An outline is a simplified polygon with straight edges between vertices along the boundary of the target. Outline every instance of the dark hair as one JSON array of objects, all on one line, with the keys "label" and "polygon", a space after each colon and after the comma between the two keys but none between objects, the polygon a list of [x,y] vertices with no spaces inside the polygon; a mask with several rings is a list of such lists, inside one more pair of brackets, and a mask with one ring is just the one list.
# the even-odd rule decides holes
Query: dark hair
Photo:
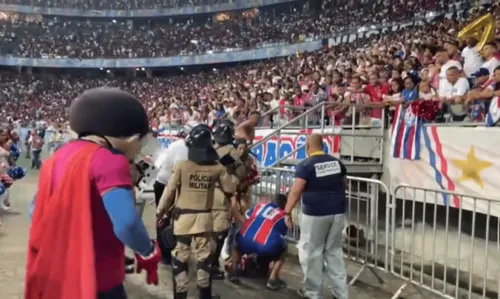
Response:
[{"label": "dark hair", "polygon": [[261,114],[259,111],[252,111],[250,114],[250,116],[254,115],[258,115],[260,118]]},{"label": "dark hair", "polygon": [[286,205],[287,201],[287,196],[285,194],[279,193],[275,195],[274,201],[278,206],[280,209],[284,209]]},{"label": "dark hair", "polygon": [[[401,92],[404,88],[404,81],[400,78],[395,78],[397,79],[392,79],[394,80],[390,83],[392,84],[392,82],[396,82],[398,85],[398,92]],[[394,94],[393,89],[392,91],[392,87],[389,93],[390,95]]]},{"label": "dark hair", "polygon": [[491,46],[495,48],[496,50],[497,46],[495,42],[488,42],[487,44],[486,42],[484,46]]}]

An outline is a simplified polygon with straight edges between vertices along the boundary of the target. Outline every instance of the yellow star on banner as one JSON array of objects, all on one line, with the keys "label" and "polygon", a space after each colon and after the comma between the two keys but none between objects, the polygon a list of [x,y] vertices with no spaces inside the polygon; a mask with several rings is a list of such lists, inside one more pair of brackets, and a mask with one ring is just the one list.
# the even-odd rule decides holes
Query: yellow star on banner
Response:
[{"label": "yellow star on banner", "polygon": [[476,183],[483,189],[484,187],[484,183],[480,175],[480,172],[487,168],[492,167],[493,163],[486,161],[478,159],[475,154],[475,149],[472,145],[468,154],[466,160],[452,159],[452,164],[456,167],[462,170],[462,174],[456,182],[461,182],[469,180],[473,180]]}]

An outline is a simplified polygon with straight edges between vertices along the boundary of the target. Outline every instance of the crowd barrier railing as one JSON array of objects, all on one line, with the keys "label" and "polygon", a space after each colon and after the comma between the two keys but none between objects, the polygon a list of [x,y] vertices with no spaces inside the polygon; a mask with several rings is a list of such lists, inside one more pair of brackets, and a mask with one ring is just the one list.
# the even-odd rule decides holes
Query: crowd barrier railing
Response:
[{"label": "crowd barrier railing", "polygon": [[[390,272],[404,281],[392,298],[398,298],[407,287],[413,285],[420,293],[422,288],[445,298],[500,298],[500,225],[498,217],[500,210],[500,200],[477,197],[454,192],[401,185],[395,188],[393,196],[397,198],[391,217],[391,243]],[[444,195],[459,203],[458,208],[441,205]],[[424,198],[423,202],[414,201],[414,198]],[[467,206],[467,210],[461,208]]]},{"label": "crowd barrier railing", "polygon": [[[381,201],[386,207],[385,214],[390,215],[391,200],[389,191],[386,185],[378,180],[349,176],[346,194],[348,205],[346,229],[344,233],[345,240],[344,249],[345,257],[350,260],[361,265],[361,267],[349,282],[352,286],[356,282],[364,270],[370,269],[382,284],[383,281],[375,271],[372,271],[377,268],[389,273],[389,246],[379,246],[384,243],[389,244],[389,235],[388,228],[390,224],[388,217],[384,223],[379,223],[379,207]],[[261,167],[262,181],[253,187],[252,194],[253,204],[263,199],[268,199],[278,193],[287,193],[294,180],[294,170],[289,168]],[[299,204],[292,213],[292,218],[295,225],[288,232],[287,237],[290,242],[295,243],[300,240],[300,212],[301,208]],[[386,232],[379,228],[385,227]]]}]

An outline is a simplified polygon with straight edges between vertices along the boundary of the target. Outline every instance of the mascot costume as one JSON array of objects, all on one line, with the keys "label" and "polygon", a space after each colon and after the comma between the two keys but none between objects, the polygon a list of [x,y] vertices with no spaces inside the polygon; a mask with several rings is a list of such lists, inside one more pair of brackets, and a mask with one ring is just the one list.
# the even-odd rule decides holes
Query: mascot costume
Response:
[{"label": "mascot costume", "polygon": [[78,138],[60,147],[51,158],[44,162],[39,179],[38,190],[33,202],[33,214],[28,245],[28,258],[25,285],[25,299],[119,299],[126,298],[123,282],[125,277],[124,244],[135,252],[138,272],[145,269],[148,284],[158,284],[158,266],[161,256],[156,242],[151,241],[134,205],[133,185],[129,162],[141,151],[141,142],[149,131],[147,114],[138,99],[128,93],[115,89],[99,88],[89,90],[73,101],[70,108],[70,127]]}]

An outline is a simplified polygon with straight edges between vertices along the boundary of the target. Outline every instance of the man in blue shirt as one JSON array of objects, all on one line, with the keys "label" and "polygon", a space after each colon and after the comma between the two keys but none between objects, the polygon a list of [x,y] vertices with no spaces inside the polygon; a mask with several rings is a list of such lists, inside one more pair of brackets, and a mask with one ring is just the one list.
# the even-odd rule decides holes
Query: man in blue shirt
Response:
[{"label": "man in blue shirt", "polygon": [[303,298],[318,299],[323,298],[323,271],[332,282],[334,299],[348,299],[348,290],[345,266],[343,258],[342,245],[342,231],[345,225],[346,219],[347,202],[345,192],[347,186],[346,169],[339,159],[322,152],[322,137],[315,133],[307,139],[306,148],[309,157],[296,166],[295,179],[290,191],[285,211],[285,221],[288,226],[292,227],[291,212],[301,196],[302,198],[302,213],[300,221],[301,234],[298,246],[299,252],[299,258],[304,275],[303,286],[299,293]]},{"label": "man in blue shirt", "polygon": [[[236,237],[236,248],[233,254],[233,265],[238,265],[241,255],[257,255],[260,264],[265,268],[269,268],[269,278],[266,287],[271,290],[276,290],[286,287],[286,284],[279,278],[279,274],[284,262],[284,258],[287,248],[284,236],[287,232],[287,227],[285,223],[284,208],[287,200],[286,196],[282,194],[278,194],[275,198],[274,202],[260,202],[246,212],[246,219],[240,231]],[[233,270],[229,278],[233,282],[238,282],[237,273]]]}]

